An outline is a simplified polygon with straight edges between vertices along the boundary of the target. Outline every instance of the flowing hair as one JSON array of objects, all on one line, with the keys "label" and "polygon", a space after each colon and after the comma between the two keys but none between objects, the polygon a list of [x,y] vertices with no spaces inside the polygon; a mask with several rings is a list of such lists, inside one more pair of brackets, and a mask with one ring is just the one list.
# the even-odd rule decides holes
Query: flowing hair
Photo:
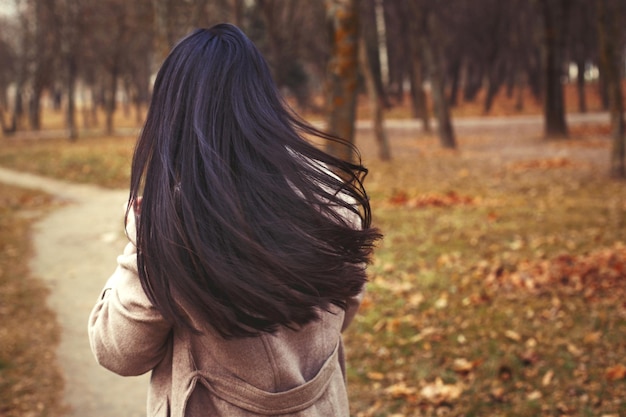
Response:
[{"label": "flowing hair", "polygon": [[[342,161],[324,152],[310,142],[311,137],[337,141],[349,147],[360,162],[358,152],[351,144],[317,130],[296,116],[283,101],[273,81],[267,64],[253,43],[234,25],[220,24],[208,29],[196,30],[178,43],[166,59],[157,75],[146,122],[137,142],[132,163],[129,210],[141,198],[141,205],[136,214],[139,279],[149,299],[164,317],[174,325],[201,332],[193,322],[206,323],[224,337],[243,337],[274,332],[282,325],[295,329],[319,318],[319,312],[335,305],[345,309],[348,298],[358,295],[367,279],[365,267],[379,233],[371,224],[370,206],[362,182],[368,171],[361,164]],[[190,318],[188,306],[197,314]]]}]

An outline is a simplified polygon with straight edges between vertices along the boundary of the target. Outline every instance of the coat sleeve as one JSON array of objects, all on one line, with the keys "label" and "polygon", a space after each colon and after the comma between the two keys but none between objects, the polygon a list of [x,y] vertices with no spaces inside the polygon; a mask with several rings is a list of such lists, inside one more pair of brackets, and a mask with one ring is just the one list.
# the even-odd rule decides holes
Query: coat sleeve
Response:
[{"label": "coat sleeve", "polygon": [[118,259],[118,266],[107,282],[89,317],[88,332],[92,352],[100,365],[118,374],[125,376],[133,376],[142,374],[151,370],[160,362],[167,351],[167,347],[170,340],[171,327],[151,303],[143,290],[137,272],[136,247],[131,239]]},{"label": "coat sleeve", "polygon": [[358,295],[347,300],[347,307],[345,313],[344,319],[341,330],[342,332],[346,330],[355,317],[357,313],[363,299],[365,290],[364,288]]}]

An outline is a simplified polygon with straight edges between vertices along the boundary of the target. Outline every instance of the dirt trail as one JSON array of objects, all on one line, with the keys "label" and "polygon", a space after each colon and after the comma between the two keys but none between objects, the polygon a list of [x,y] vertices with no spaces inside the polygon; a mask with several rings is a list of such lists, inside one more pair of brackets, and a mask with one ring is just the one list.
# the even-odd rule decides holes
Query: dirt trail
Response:
[{"label": "dirt trail", "polygon": [[49,300],[50,307],[56,311],[62,329],[61,340],[58,350],[58,360],[65,377],[65,403],[71,407],[70,416],[83,417],[143,417],[146,413],[145,408],[148,383],[148,376],[132,378],[123,378],[109,372],[98,365],[91,354],[87,334],[87,319],[103,285],[116,266],[116,257],[122,250],[126,240],[123,231],[123,205],[127,198],[127,190],[108,190],[92,186],[73,184],[0,168],[0,181],[25,188],[40,189],[69,203],[45,217],[35,225],[33,240],[35,255],[31,262],[33,274],[45,281],[51,289]]}]

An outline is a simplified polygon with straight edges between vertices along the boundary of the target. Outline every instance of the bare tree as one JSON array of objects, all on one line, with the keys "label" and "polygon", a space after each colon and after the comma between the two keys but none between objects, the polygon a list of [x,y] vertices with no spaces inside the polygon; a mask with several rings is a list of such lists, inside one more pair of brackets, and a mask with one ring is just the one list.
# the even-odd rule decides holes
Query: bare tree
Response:
[{"label": "bare tree", "polygon": [[391,159],[391,153],[384,125],[384,120],[381,100],[378,94],[374,75],[368,55],[365,38],[362,34],[359,38],[359,48],[358,52],[359,58],[359,66],[364,79],[369,100],[372,121],[375,139],[378,145],[378,152],[380,160],[387,161]]},{"label": "bare tree", "polygon": [[570,18],[570,36],[569,55],[571,59],[575,64],[577,69],[577,79],[576,81],[579,112],[584,113],[587,111],[587,101],[585,89],[586,82],[585,77],[587,64],[591,59],[598,44],[597,35],[598,30],[593,30],[598,18],[594,17],[595,11],[594,3],[587,0],[572,0],[576,3],[572,8]]},{"label": "bare tree", "polygon": [[609,97],[613,144],[611,154],[610,174],[615,177],[626,178],[626,168],[625,164],[626,154],[624,111],[623,95],[621,89],[621,77],[617,51],[618,47],[616,43],[620,38],[618,26],[619,20],[617,16],[619,10],[617,0],[597,0],[598,35],[600,54],[600,61],[604,73]]},{"label": "bare tree", "polygon": [[58,24],[57,31],[60,45],[59,52],[61,62],[60,67],[64,73],[67,99],[66,119],[66,123],[69,138],[72,142],[78,138],[78,129],[76,121],[76,105],[75,100],[77,79],[79,72],[79,63],[83,45],[83,40],[86,34],[86,30],[87,22],[84,21],[84,16],[88,14],[87,4],[85,0],[58,0],[57,4],[58,10]]},{"label": "bare tree", "polygon": [[[252,39],[257,43],[268,59],[275,80],[278,86],[287,90],[296,100],[302,112],[310,107],[310,76],[307,72],[305,63],[311,50],[320,48],[315,43],[316,34],[320,32],[319,28],[325,25],[323,4],[319,2],[300,2],[292,0],[257,0],[253,11],[259,15],[262,19],[254,21],[250,33]],[[325,62],[324,56],[316,56],[321,62]]]},{"label": "bare tree", "polygon": [[544,28],[543,34],[544,50],[545,91],[544,105],[545,134],[547,138],[560,138],[567,137],[568,133],[565,117],[565,106],[562,79],[564,75],[565,57],[564,58],[568,15],[570,8],[570,0],[539,0],[538,4],[540,8],[543,20]]},{"label": "bare tree", "polygon": [[[331,35],[331,55],[328,65],[326,98],[328,122],[326,127],[329,132],[350,142],[354,142],[354,129],[356,106],[357,78],[358,64],[357,60],[358,38],[358,15],[357,0],[325,0]],[[328,152],[344,160],[350,160],[352,155],[349,149],[335,142],[328,142],[327,147]]]},{"label": "bare tree", "polygon": [[31,61],[33,70],[32,73],[32,94],[29,101],[29,119],[31,127],[35,130],[41,129],[41,98],[45,89],[51,87],[54,77],[56,51],[58,50],[58,39],[55,28],[58,24],[55,14],[55,2],[52,0],[34,0],[32,5],[34,17],[34,54]]},{"label": "bare tree", "polygon": [[441,145],[446,148],[456,148],[456,140],[455,135],[451,121],[451,117],[445,93],[444,83],[442,67],[441,63],[442,59],[440,46],[436,43],[436,39],[440,39],[440,32],[438,19],[436,15],[436,10],[423,3],[421,4],[411,1],[411,18],[419,22],[421,27],[420,36],[420,43],[428,69],[428,74],[431,85],[432,97],[436,115],[438,132]]},{"label": "bare tree", "polygon": [[7,92],[9,86],[15,78],[16,66],[16,55],[12,46],[3,39],[0,39],[0,62],[6,63],[0,66],[0,126],[3,134],[10,134],[14,132],[16,128],[16,120],[13,116],[8,122],[5,116],[6,112],[8,116],[9,102]]},{"label": "bare tree", "polygon": [[406,53],[410,57],[409,61],[410,90],[411,96],[413,117],[418,118],[422,121],[422,127],[425,132],[431,132],[430,113],[426,94],[424,90],[423,52],[420,46],[421,33],[421,29],[417,20],[412,18],[412,10],[408,4],[411,0],[405,0],[403,4],[397,3],[402,5],[402,11],[404,16],[406,39]]}]

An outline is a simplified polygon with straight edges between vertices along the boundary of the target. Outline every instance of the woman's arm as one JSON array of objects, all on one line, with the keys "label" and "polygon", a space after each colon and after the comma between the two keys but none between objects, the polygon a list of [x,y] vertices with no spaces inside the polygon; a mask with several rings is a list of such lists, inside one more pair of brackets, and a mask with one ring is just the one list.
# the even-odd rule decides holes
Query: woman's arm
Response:
[{"label": "woman's arm", "polygon": [[128,234],[131,240],[118,258],[118,266],[107,282],[89,318],[88,330],[91,348],[99,364],[108,369],[123,376],[140,375],[154,368],[162,359],[166,351],[171,331],[171,327],[151,303],[143,290],[137,273],[136,248],[134,242],[134,212],[129,214]]}]

